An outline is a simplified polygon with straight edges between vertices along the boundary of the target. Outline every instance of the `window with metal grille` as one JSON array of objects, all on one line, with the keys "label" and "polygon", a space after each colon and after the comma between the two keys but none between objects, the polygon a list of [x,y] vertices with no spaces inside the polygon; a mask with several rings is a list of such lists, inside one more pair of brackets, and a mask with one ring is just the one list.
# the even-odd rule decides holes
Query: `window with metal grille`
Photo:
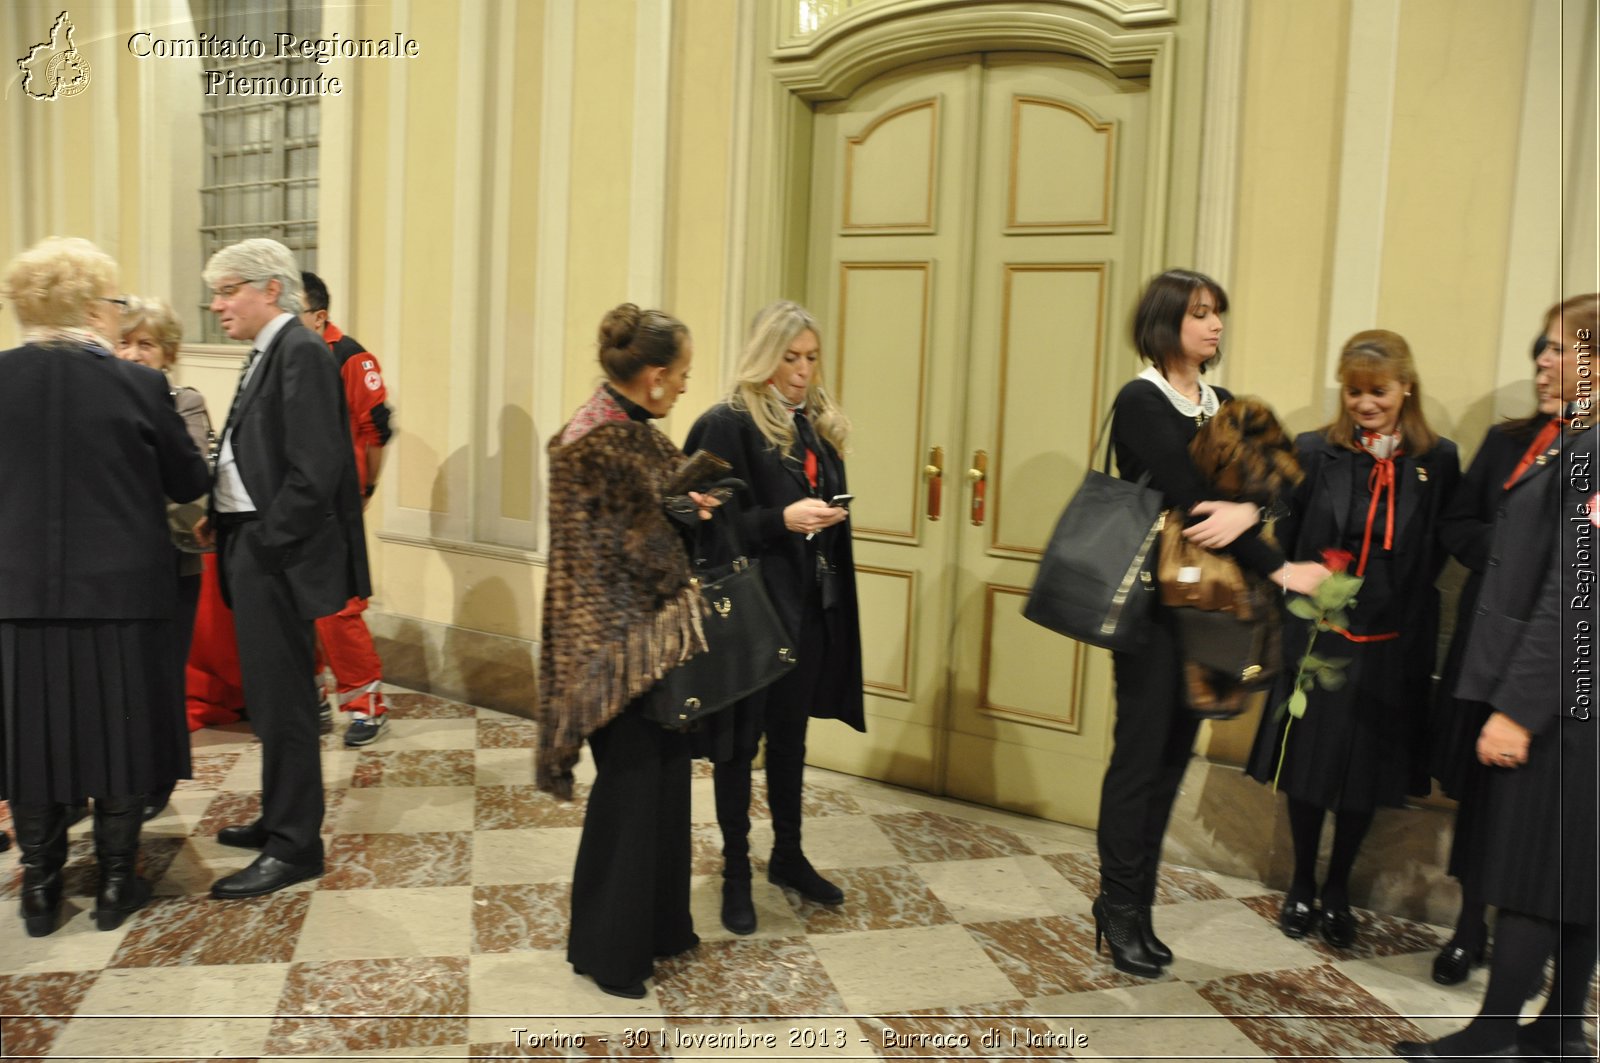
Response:
[{"label": "window with metal grille", "polygon": [[[222,247],[251,237],[271,237],[293,250],[303,270],[317,270],[317,185],[320,106],[316,95],[298,96],[225,94],[202,95],[206,169],[202,195],[202,263]],[[282,78],[315,74],[319,68],[304,58],[275,58],[275,33],[290,32],[303,39],[319,36],[323,0],[282,0],[264,5],[257,0],[211,0],[196,3],[196,25],[216,39],[262,40],[267,45],[265,58],[208,58],[202,63],[206,69],[232,71],[240,78]],[[202,312],[203,342],[225,341],[212,313]],[[202,306],[209,306],[210,292],[201,290]]]}]

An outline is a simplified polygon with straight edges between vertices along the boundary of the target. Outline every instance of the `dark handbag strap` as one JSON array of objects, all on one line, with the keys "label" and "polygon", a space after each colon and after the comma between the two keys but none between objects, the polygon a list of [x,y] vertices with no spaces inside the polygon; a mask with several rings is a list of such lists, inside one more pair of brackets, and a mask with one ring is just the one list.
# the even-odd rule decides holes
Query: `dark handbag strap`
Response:
[{"label": "dark handbag strap", "polygon": [[[693,562],[695,569],[705,571],[721,563],[732,563],[737,567],[749,557],[738,529],[737,517],[740,507],[735,497],[731,496],[715,509],[710,520],[700,522],[700,528],[709,530],[727,552],[715,561],[706,555],[715,556],[715,552],[700,548],[703,539],[697,538],[696,557]],[[727,488],[732,492],[747,489],[745,481],[732,477],[728,477],[707,486],[706,491]]]}]

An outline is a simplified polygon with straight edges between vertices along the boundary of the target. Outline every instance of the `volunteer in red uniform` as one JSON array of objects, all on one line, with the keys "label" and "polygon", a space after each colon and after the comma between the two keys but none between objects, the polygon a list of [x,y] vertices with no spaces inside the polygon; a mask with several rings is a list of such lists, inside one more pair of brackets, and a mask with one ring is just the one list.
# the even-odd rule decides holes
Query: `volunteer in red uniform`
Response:
[{"label": "volunteer in red uniform", "polygon": [[[325,340],[339,364],[349,415],[356,467],[365,505],[374,494],[381,469],[383,449],[391,437],[390,416],[381,369],[374,355],[328,320],[329,293],[326,284],[314,273],[302,272],[306,309],[300,314],[301,322]],[[381,663],[362,615],[367,605],[366,598],[351,598],[339,612],[316,621],[317,635],[336,680],[340,710],[354,714],[343,743],[351,748],[368,744],[380,737],[387,723],[386,706],[381,694]]]}]

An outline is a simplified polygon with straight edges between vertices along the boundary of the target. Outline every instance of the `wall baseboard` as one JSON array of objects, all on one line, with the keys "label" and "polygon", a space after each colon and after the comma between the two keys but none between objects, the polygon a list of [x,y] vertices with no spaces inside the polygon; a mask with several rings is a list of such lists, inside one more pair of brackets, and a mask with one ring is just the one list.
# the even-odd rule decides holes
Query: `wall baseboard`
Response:
[{"label": "wall baseboard", "polygon": [[528,640],[442,624],[371,608],[364,614],[383,665],[386,682],[527,718],[534,716],[537,666],[537,643]]}]

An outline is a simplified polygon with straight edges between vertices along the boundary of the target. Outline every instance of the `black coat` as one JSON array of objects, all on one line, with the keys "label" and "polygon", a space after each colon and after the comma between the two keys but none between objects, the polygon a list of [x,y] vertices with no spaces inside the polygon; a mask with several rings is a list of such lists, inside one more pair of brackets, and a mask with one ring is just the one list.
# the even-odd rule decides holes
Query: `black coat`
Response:
[{"label": "black coat", "polygon": [[0,619],[146,619],[172,617],[176,606],[175,566],[166,515],[166,500],[192,501],[207,488],[207,467],[176,410],[164,374],[81,343],[30,344],[0,353]]},{"label": "black coat", "polygon": [[1484,863],[1483,899],[1499,908],[1594,926],[1596,906],[1597,735],[1595,712],[1596,611],[1597,487],[1597,429],[1565,437],[1546,462],[1533,464],[1501,495],[1456,697],[1488,703],[1532,732],[1527,763],[1519,768],[1491,768],[1486,801],[1488,859]]},{"label": "black coat", "polygon": [[[326,343],[294,319],[278,331],[239,397],[225,431],[230,431],[234,461],[261,521],[258,539],[262,565],[285,572],[301,617],[310,620],[337,612],[350,598],[371,596],[360,492],[354,461],[348,416],[339,369]],[[222,588],[226,599],[230,594],[224,577]]]},{"label": "black coat", "polygon": [[[824,530],[810,543],[784,526],[783,511],[791,503],[813,495],[803,466],[803,451],[798,442],[787,454],[772,448],[749,415],[721,402],[702,415],[688,433],[685,451],[708,450],[732,463],[732,474],[749,486],[738,494],[738,525],[745,548],[759,558],[767,591],[791,635],[799,632],[809,581],[815,581],[816,557],[820,555],[835,574],[838,600],[824,612],[829,645],[825,664],[818,686],[816,704],[809,709],[811,717],[839,719],[858,730],[865,730],[861,651],[852,544],[848,521]],[[848,493],[843,460],[825,440],[819,458],[825,496]],[[803,660],[796,667],[809,667]]]},{"label": "black coat", "polygon": [[[1350,659],[1347,685],[1339,691],[1312,690],[1305,716],[1293,722],[1279,786],[1292,796],[1328,808],[1366,809],[1403,803],[1406,794],[1426,793],[1425,735],[1439,619],[1439,595],[1434,584],[1446,556],[1438,540],[1439,513],[1453,496],[1460,477],[1457,449],[1451,441],[1441,438],[1433,449],[1418,458],[1402,452],[1395,461],[1396,498],[1393,546],[1388,563],[1389,586],[1381,590],[1370,582],[1358,596],[1358,616],[1385,614],[1401,634],[1395,640],[1356,644],[1324,632],[1317,644],[1320,655]],[[1351,527],[1353,501],[1364,485],[1371,459],[1328,442],[1321,431],[1299,435],[1295,445],[1305,476],[1277,533],[1291,561],[1318,561],[1324,548],[1343,549],[1360,527]],[[1270,783],[1277,771],[1284,724],[1274,713],[1289,695],[1310,628],[1305,620],[1289,619],[1284,633],[1284,673],[1263,716],[1248,770],[1257,779]],[[1374,555],[1382,548],[1384,513],[1381,506],[1373,538]],[[1352,621],[1356,634],[1372,634]]]},{"label": "black coat", "polygon": [[1442,667],[1429,728],[1430,772],[1447,795],[1460,801],[1476,760],[1476,738],[1489,709],[1483,703],[1458,700],[1454,695],[1470,635],[1472,617],[1487,566],[1494,523],[1504,494],[1504,485],[1538,430],[1510,433],[1503,424],[1490,428],[1467,470],[1453,499],[1440,515],[1439,538],[1445,550],[1469,571],[1458,599],[1456,622],[1448,654]]}]

